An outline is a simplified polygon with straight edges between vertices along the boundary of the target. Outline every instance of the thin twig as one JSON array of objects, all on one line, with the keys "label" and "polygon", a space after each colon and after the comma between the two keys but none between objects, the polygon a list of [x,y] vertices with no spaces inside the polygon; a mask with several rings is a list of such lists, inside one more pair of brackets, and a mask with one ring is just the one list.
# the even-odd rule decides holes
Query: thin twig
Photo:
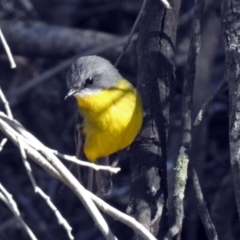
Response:
[{"label": "thin twig", "polygon": [[[59,174],[53,166],[34,148],[29,145],[26,144],[25,149],[27,156],[33,160],[42,167],[48,172],[56,178],[59,179]],[[2,119],[0,119],[0,129],[7,138],[10,139],[18,148],[18,138],[24,141],[25,139],[17,132],[6,122]]]},{"label": "thin twig", "polygon": [[79,165],[91,168],[97,171],[102,170],[108,171],[115,174],[119,172],[122,169],[118,167],[117,168],[115,167],[99,165],[93,163],[80,160],[74,156],[70,156],[68,155],[62,154],[55,150],[52,150],[50,149],[54,154],[65,160],[70,161]]},{"label": "thin twig", "polygon": [[[0,98],[2,101],[4,105],[6,112],[10,119],[13,119],[13,116],[8,102],[3,92],[2,91],[1,87],[0,89]],[[7,141],[7,138],[5,138],[1,141],[0,146],[0,152],[1,152],[3,148]]]},{"label": "thin twig", "polygon": [[30,165],[27,159],[26,153],[24,147],[25,143],[20,141],[19,139],[18,139],[21,156],[26,170],[31,182],[34,189],[35,193],[40,195],[46,202],[47,204],[56,216],[57,220],[58,218],[58,223],[63,226],[64,230],[65,229],[70,240],[73,240],[74,238],[72,234],[71,233],[72,229],[71,227],[61,214],[54,204],[52,202],[49,196],[44,193],[37,185],[36,181],[32,173],[32,170]]},{"label": "thin twig", "polygon": [[0,152],[1,152],[3,148],[7,141],[7,138],[3,138],[0,144]]},{"label": "thin twig", "polygon": [[128,37],[127,41],[122,50],[119,56],[114,65],[116,68],[117,66],[120,61],[122,57],[125,53],[126,52],[128,47],[130,43],[134,33],[138,25],[141,18],[144,13],[145,8],[147,0],[143,0],[143,2],[140,10],[134,24]]},{"label": "thin twig", "polygon": [[2,91],[1,87],[0,90],[0,99],[1,99],[3,103],[8,116],[12,119],[13,117],[9,104],[3,92]]},{"label": "thin twig", "polygon": [[195,196],[197,203],[198,213],[200,217],[206,232],[207,236],[209,240],[218,240],[218,238],[216,230],[214,225],[211,219],[205,203],[201,188],[197,174],[195,169],[190,165],[190,169],[192,177],[193,184],[195,195]]},{"label": "thin twig", "polygon": [[128,226],[135,231],[135,233],[142,237],[143,239],[148,240],[156,240],[156,238],[141,224],[132,217],[125,214],[116,209],[105,202],[89,191],[87,191],[87,192],[90,197],[98,207],[98,208],[112,217],[117,220],[120,221]]},{"label": "thin twig", "polygon": [[117,240],[116,236],[114,235],[103,217],[92,201],[89,197],[86,192],[87,191],[65,166],[55,155],[46,149],[39,149],[40,152],[55,168],[65,180],[68,184],[69,187],[73,190],[85,207],[93,219],[96,225],[102,233],[107,240]]},{"label": "thin twig", "polygon": [[[105,44],[101,44],[100,46],[97,46],[85,51],[80,54],[78,54],[73,57],[66,60],[62,62],[56,66],[46,71],[41,75],[32,79],[29,80],[24,84],[17,89],[9,93],[11,99],[10,101],[11,105],[12,105],[16,104],[18,99],[23,95],[25,94],[34,87],[39,84],[42,83],[62,71],[69,67],[75,60],[82,56],[94,54],[98,54],[102,52],[117,46],[123,44],[127,41],[127,37],[122,37],[117,40],[113,41],[110,41]],[[137,35],[133,35],[133,39],[137,39]]]},{"label": "thin twig", "polygon": [[[195,3],[194,16],[192,25],[192,29],[190,45],[188,55],[187,64],[186,75],[184,79],[183,91],[182,106],[182,137],[181,141],[180,156],[181,154],[181,148],[184,152],[184,159],[190,159],[189,155],[190,156],[192,144],[192,108],[193,94],[194,80],[195,82],[196,63],[197,57],[200,49],[201,37],[201,23],[202,15],[204,8],[204,0],[196,0]],[[173,222],[170,228],[165,236],[164,240],[170,240],[172,239],[181,232],[184,214],[183,211],[183,194],[182,198],[176,195],[173,199]],[[181,187],[181,192],[185,192],[186,180]],[[177,172],[176,175],[177,178]]]},{"label": "thin twig", "polygon": [[225,81],[225,77],[218,86],[216,90],[212,92],[211,96],[205,101],[200,110],[194,122],[194,126],[196,126],[200,124],[207,111],[209,107],[209,106],[212,102],[225,88],[227,84],[226,79]]},{"label": "thin twig", "polygon": [[[198,181],[198,177],[195,169],[191,154],[192,144],[192,104],[194,81],[195,81],[196,63],[197,57],[200,49],[201,39],[201,23],[204,7],[205,0],[196,0],[196,3],[192,28],[192,36],[189,49],[187,66],[186,75],[184,83],[183,94],[183,110],[182,114],[183,128],[182,143],[186,148],[190,157],[190,171],[194,173],[190,175],[194,183],[193,185],[195,193],[197,208],[198,206],[198,211],[207,234],[210,240],[217,240],[218,238],[213,224],[208,213],[208,211],[204,202],[202,191],[200,185]],[[213,234],[208,234],[211,232]]]},{"label": "thin twig", "polygon": [[38,240],[32,231],[24,221],[21,216],[16,203],[13,198],[11,194],[3,187],[1,183],[0,184],[0,199],[7,205],[23,228],[27,233],[32,240]]},{"label": "thin twig", "polygon": [[[43,148],[46,148],[41,142],[25,129],[17,120],[13,119],[12,119],[7,116],[2,112],[0,112],[0,118],[1,118],[5,121],[15,130],[24,137],[24,142],[25,142],[37,150],[39,150]],[[97,171],[102,170],[106,170],[111,172],[115,174],[119,172],[121,168],[112,167],[108,166],[102,166],[92,163],[77,159],[76,157],[63,154],[62,154],[55,150],[48,148],[47,148],[49,151],[58,156],[64,159],[75,163],[84,166],[92,168]]]},{"label": "thin twig", "polygon": [[4,48],[9,60],[11,68],[16,68],[16,64],[14,60],[10,49],[6,41],[1,29],[0,30],[0,38],[2,42]]},{"label": "thin twig", "polygon": [[168,1],[169,0],[160,0],[160,1],[167,9],[171,9],[172,8]]},{"label": "thin twig", "polygon": [[[6,112],[10,119],[13,119],[12,110],[11,112],[10,106],[1,88],[0,89],[0,98],[2,101],[4,105]],[[3,148],[7,141],[7,138],[4,138],[1,143],[0,146],[0,152],[1,152]]]},{"label": "thin twig", "polygon": [[[127,215],[112,207],[106,203],[102,200],[98,198],[93,194],[89,192],[84,189],[83,195],[89,195],[93,201],[97,204],[100,209],[114,218],[118,220],[127,225],[134,230],[134,231],[145,239],[151,240],[156,240],[154,236],[146,229],[139,223],[133,218]],[[72,175],[69,171],[66,175],[65,173],[60,174],[56,169],[51,166],[53,165],[47,165],[45,161],[46,161],[45,157],[50,153],[52,154],[47,147],[41,149],[41,155],[34,149],[30,146],[24,143],[24,148],[27,155],[28,156],[41,166],[45,168],[48,172],[56,178],[64,182],[66,185],[71,186],[69,182],[69,174]],[[14,144],[18,146],[17,137],[24,139],[20,134],[10,127],[7,122],[4,122],[3,118],[0,118],[0,129],[6,136],[12,140]],[[82,186],[75,191],[83,191]],[[25,135],[30,137],[30,133]],[[34,142],[41,142],[38,140]],[[43,153],[44,150],[47,153]],[[41,143],[42,147],[44,145]],[[39,146],[36,147],[39,148]]]},{"label": "thin twig", "polygon": [[[85,189],[79,182],[69,171],[54,154],[45,147],[38,150],[44,158],[40,160],[45,162],[44,163],[47,170],[51,170],[55,177],[59,179],[59,175],[63,177],[64,181],[75,193],[86,208],[92,217],[95,223],[107,240],[115,240],[117,239],[113,234],[106,222],[92,201],[87,195]],[[20,134],[10,127],[7,123],[0,119],[0,130],[18,146],[18,138],[25,140]],[[39,152],[33,151],[32,147],[28,146],[24,149],[29,157],[34,159],[35,161],[39,161]],[[46,159],[49,165],[46,166]],[[57,176],[55,175],[57,171]]]}]

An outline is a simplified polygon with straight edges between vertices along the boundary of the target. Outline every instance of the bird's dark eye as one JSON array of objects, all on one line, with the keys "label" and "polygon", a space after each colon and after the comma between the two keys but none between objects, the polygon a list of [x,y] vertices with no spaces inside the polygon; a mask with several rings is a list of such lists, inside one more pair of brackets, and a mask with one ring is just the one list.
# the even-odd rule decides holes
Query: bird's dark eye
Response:
[{"label": "bird's dark eye", "polygon": [[85,85],[84,83],[85,87],[92,84],[93,83],[93,79],[91,78],[87,78],[85,81]]}]

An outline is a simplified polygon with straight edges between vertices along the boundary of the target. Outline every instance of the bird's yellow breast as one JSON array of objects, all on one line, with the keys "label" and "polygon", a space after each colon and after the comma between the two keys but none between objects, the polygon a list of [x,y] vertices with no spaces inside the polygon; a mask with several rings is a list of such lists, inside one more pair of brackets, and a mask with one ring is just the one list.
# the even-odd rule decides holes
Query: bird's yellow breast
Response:
[{"label": "bird's yellow breast", "polygon": [[118,85],[93,94],[80,97],[77,97],[77,102],[80,112],[84,119],[83,134],[85,135],[84,152],[88,159],[89,160],[95,162],[98,158],[105,157],[122,149],[130,145],[133,141],[141,128],[143,117],[142,103],[138,92],[128,81],[121,79]]}]

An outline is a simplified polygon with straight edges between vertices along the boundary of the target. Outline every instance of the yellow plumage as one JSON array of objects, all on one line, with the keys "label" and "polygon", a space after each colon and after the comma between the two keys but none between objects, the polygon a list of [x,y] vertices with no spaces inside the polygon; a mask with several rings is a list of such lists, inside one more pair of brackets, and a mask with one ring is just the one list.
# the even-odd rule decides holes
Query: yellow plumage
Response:
[{"label": "yellow plumage", "polygon": [[136,89],[127,81],[123,79],[120,79],[117,85],[89,95],[80,95],[76,96],[80,114],[84,117],[83,133],[85,136],[85,141],[83,149],[86,156],[90,161],[95,162],[99,158],[108,156],[113,153],[125,148],[131,144],[140,130],[142,124],[143,114],[142,106],[140,96]]}]

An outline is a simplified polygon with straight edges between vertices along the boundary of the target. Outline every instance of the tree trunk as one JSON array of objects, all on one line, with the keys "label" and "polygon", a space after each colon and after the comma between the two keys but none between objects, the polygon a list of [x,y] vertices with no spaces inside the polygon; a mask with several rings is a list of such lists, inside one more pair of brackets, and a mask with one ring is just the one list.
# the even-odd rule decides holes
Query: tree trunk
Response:
[{"label": "tree trunk", "polygon": [[229,86],[230,115],[229,116],[229,133],[230,147],[231,163],[235,193],[236,201],[239,214],[240,214],[240,167],[240,121],[240,75],[240,39],[239,20],[240,16],[239,1],[237,0],[225,0],[223,3],[223,23],[225,28],[224,31],[225,37],[224,35],[225,42],[226,58],[225,77],[228,82]]},{"label": "tree trunk", "polygon": [[166,163],[167,159],[166,150],[166,146],[168,134],[169,114],[170,103],[172,87],[172,82],[174,78],[174,65],[173,61],[178,20],[178,16],[180,1],[177,0],[173,1],[172,9],[169,10],[165,9],[159,0],[152,0],[147,2],[144,15],[141,22],[139,29],[138,50],[138,88],[141,94],[142,98],[145,115],[142,131],[131,151],[132,177],[131,194],[128,209],[128,213],[132,215],[156,236],[161,240],[166,232],[167,219],[166,215],[167,209],[167,182]]}]

